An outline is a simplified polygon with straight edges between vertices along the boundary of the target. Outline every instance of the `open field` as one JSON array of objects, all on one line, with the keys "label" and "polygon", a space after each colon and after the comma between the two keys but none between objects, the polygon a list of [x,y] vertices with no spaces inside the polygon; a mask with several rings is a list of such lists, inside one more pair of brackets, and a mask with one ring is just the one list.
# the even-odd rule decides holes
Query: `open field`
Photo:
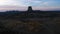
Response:
[{"label": "open field", "polygon": [[[30,14],[26,15],[27,13],[22,12],[24,13],[18,13],[20,12],[16,13],[11,12],[13,13],[8,12],[10,13],[0,13],[0,33],[1,33],[5,34],[3,33],[10,34],[59,34],[60,32],[60,13],[58,11],[57,13],[53,12],[49,13],[49,12],[44,13],[46,12],[39,13],[35,12],[37,13],[28,13]],[[34,17],[33,18],[33,16],[34,16]]]}]

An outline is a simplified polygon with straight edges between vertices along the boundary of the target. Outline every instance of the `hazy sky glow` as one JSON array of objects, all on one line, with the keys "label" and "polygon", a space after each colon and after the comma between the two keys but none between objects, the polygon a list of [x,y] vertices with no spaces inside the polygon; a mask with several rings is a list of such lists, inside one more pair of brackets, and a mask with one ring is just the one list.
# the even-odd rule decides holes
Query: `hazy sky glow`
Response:
[{"label": "hazy sky glow", "polygon": [[[44,8],[48,9],[46,8],[51,8],[49,9],[53,8],[53,9],[57,8],[55,9],[60,8],[60,0],[0,0],[0,9],[1,11],[1,6],[8,6],[8,7],[11,6],[21,6],[19,7],[23,6],[21,7],[26,6],[24,7],[28,6],[39,7],[37,8],[36,9],[40,8],[38,9],[41,9],[42,6],[42,10]],[[4,7],[4,8],[5,8],[6,7]]]}]

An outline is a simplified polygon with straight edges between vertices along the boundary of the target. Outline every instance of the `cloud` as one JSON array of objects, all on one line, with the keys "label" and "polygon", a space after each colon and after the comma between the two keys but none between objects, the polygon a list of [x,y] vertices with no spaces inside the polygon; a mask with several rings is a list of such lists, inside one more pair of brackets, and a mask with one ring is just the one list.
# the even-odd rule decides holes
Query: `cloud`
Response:
[{"label": "cloud", "polygon": [[54,0],[0,0],[0,6],[3,5],[14,5],[25,6],[60,6],[60,5],[59,5],[60,1]]},{"label": "cloud", "polygon": [[1,0],[0,1],[0,6],[3,5],[9,5],[14,6],[12,5],[17,6],[31,6],[44,7],[52,7],[50,6],[55,7],[56,7],[60,6],[59,3],[60,5],[60,1],[54,0],[2,0],[2,3]]},{"label": "cloud", "polygon": [[47,5],[48,5],[48,2],[45,2],[42,4]]},{"label": "cloud", "polygon": [[32,1],[28,3],[28,5],[35,6],[37,6],[41,4],[43,2],[41,1]]},{"label": "cloud", "polygon": [[17,3],[15,1],[11,0],[0,0],[0,6],[3,5],[17,5]]},{"label": "cloud", "polygon": [[34,3],[41,3],[43,1],[31,1]]}]

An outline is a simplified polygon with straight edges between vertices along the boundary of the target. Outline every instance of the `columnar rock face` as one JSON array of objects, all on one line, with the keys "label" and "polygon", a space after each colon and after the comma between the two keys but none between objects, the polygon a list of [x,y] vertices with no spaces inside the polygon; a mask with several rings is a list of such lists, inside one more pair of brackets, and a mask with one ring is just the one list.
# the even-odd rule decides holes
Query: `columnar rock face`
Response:
[{"label": "columnar rock face", "polygon": [[28,7],[28,12],[32,12],[33,11],[31,6]]}]

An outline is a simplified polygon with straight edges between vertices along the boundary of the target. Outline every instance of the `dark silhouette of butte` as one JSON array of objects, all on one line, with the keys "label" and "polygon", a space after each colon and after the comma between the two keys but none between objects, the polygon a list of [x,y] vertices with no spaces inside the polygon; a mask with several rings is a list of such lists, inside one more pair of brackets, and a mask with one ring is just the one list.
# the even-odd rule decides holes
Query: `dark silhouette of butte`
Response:
[{"label": "dark silhouette of butte", "polygon": [[28,7],[28,12],[29,12],[33,11],[31,6]]},{"label": "dark silhouette of butte", "polygon": [[33,11],[32,6],[28,6],[27,14],[38,13],[41,11],[39,10],[34,10]]},{"label": "dark silhouette of butte", "polygon": [[41,10],[34,10],[33,11],[32,6],[28,6],[28,12],[39,11]]}]

